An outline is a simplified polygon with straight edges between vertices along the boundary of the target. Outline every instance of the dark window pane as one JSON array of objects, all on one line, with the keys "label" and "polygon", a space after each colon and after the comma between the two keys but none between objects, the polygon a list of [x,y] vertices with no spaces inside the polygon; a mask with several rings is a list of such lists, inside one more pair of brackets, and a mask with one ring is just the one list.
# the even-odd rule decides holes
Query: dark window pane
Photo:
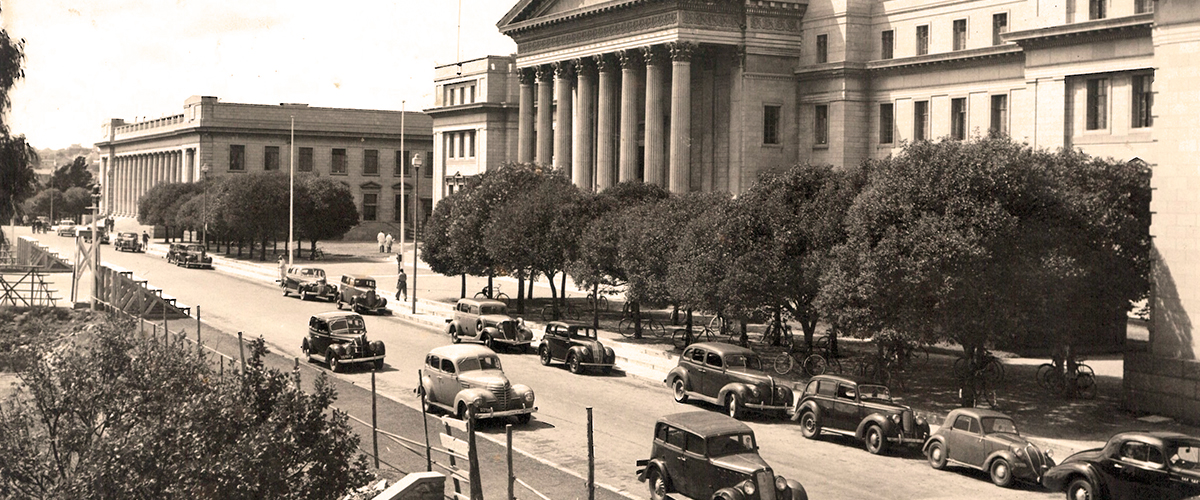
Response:
[{"label": "dark window pane", "polygon": [[894,110],[893,104],[889,103],[882,103],[879,109],[879,135],[881,144],[889,144],[893,142],[894,118],[893,112]]},{"label": "dark window pane", "polygon": [[379,173],[378,154],[378,150],[364,150],[363,171],[364,175],[376,175]]},{"label": "dark window pane", "polygon": [[245,169],[245,145],[230,145],[229,170],[233,170],[240,171]]},{"label": "dark window pane", "polygon": [[277,146],[265,146],[264,151],[264,170],[271,171],[280,169],[280,148]]},{"label": "dark window pane", "polygon": [[332,163],[331,172],[337,174],[346,174],[346,149],[332,149]]},{"label": "dark window pane", "polygon": [[309,147],[299,147],[298,164],[298,170],[302,172],[312,172],[314,164],[313,159],[313,148]]}]

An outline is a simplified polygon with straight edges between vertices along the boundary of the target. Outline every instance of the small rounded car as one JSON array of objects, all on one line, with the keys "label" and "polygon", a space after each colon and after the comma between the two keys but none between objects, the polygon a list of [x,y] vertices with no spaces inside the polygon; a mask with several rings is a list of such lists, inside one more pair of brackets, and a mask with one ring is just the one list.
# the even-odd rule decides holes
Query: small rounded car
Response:
[{"label": "small rounded car", "polygon": [[[87,225],[77,226],[76,232],[76,236],[82,238],[85,242],[90,243],[92,240],[92,227]],[[103,226],[100,226],[96,229],[100,236],[99,240],[101,244],[110,244],[110,236]]]},{"label": "small rounded car", "polygon": [[993,410],[973,408],[960,408],[951,411],[945,420],[943,426],[926,440],[923,449],[930,465],[935,469],[942,470],[948,465],[959,465],[988,472],[993,483],[1002,487],[1012,486],[1017,479],[1039,483],[1043,474],[1055,465],[1049,450],[1043,450],[1020,435],[1013,420],[1005,414]]},{"label": "small rounded car", "polygon": [[753,431],[745,424],[725,415],[708,412],[686,412],[663,416],[656,422],[650,459],[637,460],[637,480],[647,482],[652,500],[671,498],[738,500],[807,500],[807,492],[800,483],[777,475],[759,454]]},{"label": "small rounded car", "polygon": [[74,237],[76,232],[77,227],[74,221],[70,219],[60,219],[53,227],[53,229],[58,236]]},{"label": "small rounded car", "polygon": [[198,268],[213,269],[213,261],[212,257],[208,255],[204,245],[198,244],[186,244],[182,246],[182,252],[176,256],[175,264],[187,268]]},{"label": "small rounded car", "polygon": [[342,275],[335,301],[338,309],[342,309],[343,305],[348,305],[352,311],[361,313],[372,312],[378,313],[386,310],[387,299],[376,292],[376,283],[374,279],[365,275]]},{"label": "small rounded car", "polygon": [[284,280],[280,283],[285,297],[294,292],[303,300],[308,300],[311,296],[332,301],[337,299],[337,287],[327,282],[325,270],[319,268],[304,266],[291,266],[287,269]]},{"label": "small rounded car", "polygon": [[596,329],[589,325],[571,324],[563,322],[553,321],[548,324],[538,349],[539,358],[542,364],[547,366],[554,362],[564,362],[572,373],[579,374],[588,368],[596,368],[607,375],[615,364],[615,354],[612,348],[604,346],[599,340]]},{"label": "small rounded car", "polygon": [[850,436],[862,441],[867,451],[873,454],[884,454],[891,444],[923,444],[930,435],[930,426],[924,418],[917,416],[910,407],[893,402],[887,387],[864,378],[838,375],[819,375],[811,378],[796,405],[791,419],[800,423],[802,433],[806,438],[815,439],[823,432]]},{"label": "small rounded car", "polygon": [[453,318],[446,318],[446,331],[454,343],[469,341],[482,343],[496,351],[502,346],[509,350],[522,351],[528,350],[533,340],[533,333],[525,324],[523,320],[508,315],[506,303],[497,300],[464,298],[456,303]]},{"label": "small rounded car", "polygon": [[465,421],[472,413],[475,419],[499,418],[513,416],[520,424],[528,423],[536,409],[534,391],[524,384],[511,384],[504,372],[497,354],[485,346],[474,344],[461,344],[438,347],[427,354],[420,380],[425,399],[426,411],[437,408],[455,415]]},{"label": "small rounded car", "polygon": [[117,234],[115,242],[113,243],[114,249],[120,251],[139,252],[143,251],[141,246],[139,234],[134,232],[121,232]]},{"label": "small rounded car", "polygon": [[1041,484],[1049,490],[1065,492],[1067,499],[1154,499],[1173,500],[1200,496],[1200,438],[1174,432],[1123,432],[1111,436],[1103,448],[1082,451],[1067,457],[1043,475]]},{"label": "small rounded car", "polygon": [[361,316],[352,312],[328,312],[314,315],[310,318],[308,333],[302,342],[301,349],[306,359],[309,363],[319,360],[327,363],[332,372],[341,372],[348,365],[370,363],[376,371],[384,367],[385,346],[382,341],[368,341],[365,323]]},{"label": "small rounded car", "polygon": [[677,366],[668,373],[664,382],[671,388],[676,403],[684,403],[693,398],[724,407],[731,418],[739,418],[747,409],[784,414],[792,407],[793,398],[791,389],[765,372],[761,359],[753,350],[730,344],[713,342],[703,342],[689,345],[680,357]]}]

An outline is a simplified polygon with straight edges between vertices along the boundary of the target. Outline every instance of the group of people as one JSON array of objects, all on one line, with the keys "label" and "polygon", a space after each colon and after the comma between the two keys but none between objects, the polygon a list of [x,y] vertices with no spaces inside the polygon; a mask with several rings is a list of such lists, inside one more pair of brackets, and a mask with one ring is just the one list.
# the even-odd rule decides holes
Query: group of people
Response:
[{"label": "group of people", "polygon": [[[28,215],[22,215],[22,224],[30,226],[33,234],[48,233],[51,229],[51,222],[35,218],[30,222]],[[111,215],[98,222],[101,228],[108,233],[112,233],[115,226],[115,220]]]},{"label": "group of people", "polygon": [[395,240],[391,234],[386,234],[382,231],[377,234],[377,241],[379,245],[379,253],[391,253],[393,245]]}]

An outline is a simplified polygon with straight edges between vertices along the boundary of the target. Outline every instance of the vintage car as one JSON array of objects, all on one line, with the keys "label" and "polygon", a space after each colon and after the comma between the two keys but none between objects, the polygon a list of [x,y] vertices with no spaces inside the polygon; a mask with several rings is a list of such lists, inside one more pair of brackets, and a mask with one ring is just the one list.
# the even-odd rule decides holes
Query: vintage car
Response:
[{"label": "vintage car", "polygon": [[421,376],[421,389],[425,396],[426,410],[437,408],[453,414],[466,421],[470,412],[476,419],[495,418],[515,416],[519,423],[527,423],[536,409],[534,392],[530,387],[520,384],[511,384],[502,369],[498,355],[486,346],[472,344],[441,346],[428,352]]},{"label": "vintage car", "polygon": [[59,236],[74,237],[77,227],[74,221],[70,219],[61,219],[51,229]]},{"label": "vintage car", "polygon": [[376,292],[376,284],[374,279],[365,275],[342,275],[340,285],[335,300],[339,310],[345,305],[349,305],[351,310],[362,313],[369,312],[380,312],[386,310],[387,299]]},{"label": "vintage car", "polygon": [[917,416],[910,407],[893,402],[888,388],[864,378],[835,375],[819,375],[811,378],[796,404],[792,419],[800,422],[802,434],[807,438],[816,439],[822,431],[861,439],[867,450],[873,454],[882,454],[893,444],[923,444],[930,434],[930,426],[924,418]]},{"label": "vintage car", "polygon": [[760,456],[753,431],[745,424],[724,415],[708,412],[686,412],[663,416],[656,422],[650,459],[637,460],[638,480],[648,482],[651,500],[671,498],[751,500],[807,500],[806,490],[799,482],[775,475],[772,469]]},{"label": "vintage car", "polygon": [[1177,432],[1123,432],[1111,436],[1103,448],[1082,451],[1065,458],[1063,462],[1044,473],[1041,484],[1052,491],[1065,491],[1067,499],[1182,499],[1200,495],[1200,439]]},{"label": "vintage car", "polygon": [[520,351],[528,349],[533,339],[533,332],[525,325],[524,320],[508,316],[506,303],[495,300],[462,298],[456,304],[453,317],[446,319],[446,330],[454,343],[466,340],[482,343],[496,351],[501,345],[506,348]]},{"label": "vintage car", "polygon": [[365,322],[360,315],[350,312],[327,312],[314,315],[310,318],[308,333],[302,342],[301,349],[309,363],[318,360],[326,362],[333,372],[341,372],[347,364],[355,364],[370,363],[376,371],[384,367],[385,346],[382,341],[367,341]]},{"label": "vintage car", "polygon": [[544,366],[556,362],[564,362],[572,373],[578,374],[589,368],[597,368],[603,373],[608,373],[615,364],[615,355],[612,348],[604,346],[598,338],[596,329],[589,325],[571,324],[563,322],[553,321],[548,324],[538,349],[539,359]]},{"label": "vintage car", "polygon": [[750,349],[724,343],[704,342],[689,345],[680,357],[677,366],[668,373],[664,382],[671,388],[676,402],[683,403],[692,398],[723,406],[731,418],[738,418],[748,409],[785,414],[791,407],[793,398],[791,389],[765,372],[760,357]]},{"label": "vintage car", "polygon": [[113,245],[115,250],[124,251],[139,252],[144,250],[141,245],[139,234],[134,232],[119,232]]},{"label": "vintage car", "polygon": [[1005,414],[992,410],[973,408],[959,408],[950,412],[940,429],[927,439],[923,448],[929,463],[934,469],[942,470],[948,465],[959,465],[988,472],[993,483],[1002,487],[1009,487],[1018,479],[1039,483],[1043,474],[1054,465],[1050,451],[1041,449],[1020,435],[1012,419]]},{"label": "vintage car", "polygon": [[284,279],[281,283],[283,295],[287,296],[291,293],[296,293],[302,300],[306,300],[310,297],[316,297],[332,301],[337,299],[337,287],[327,282],[326,275],[323,269],[305,266],[290,266],[287,271]]},{"label": "vintage car", "polygon": [[177,263],[185,252],[184,245],[183,243],[170,243],[168,250],[164,256],[168,263],[178,265]]},{"label": "vintage car", "polygon": [[[92,233],[91,226],[82,225],[77,227],[76,232],[76,236],[82,238],[85,242],[90,243],[92,240]],[[107,231],[101,226],[96,230],[100,235],[100,244],[110,244],[110,237]]]},{"label": "vintage car", "polygon": [[212,262],[212,257],[208,255],[204,245],[196,244],[172,243],[165,257],[169,263],[188,268],[196,267],[212,269],[213,265]]}]

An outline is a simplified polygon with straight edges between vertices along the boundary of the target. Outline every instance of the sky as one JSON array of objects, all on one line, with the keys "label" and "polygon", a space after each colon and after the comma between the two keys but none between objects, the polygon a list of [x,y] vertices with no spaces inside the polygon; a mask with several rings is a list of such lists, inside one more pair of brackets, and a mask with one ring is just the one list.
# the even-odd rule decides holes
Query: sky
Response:
[{"label": "sky", "polygon": [[25,39],[25,75],[11,94],[13,105],[8,117],[14,134],[24,134],[33,147],[60,149],[77,143],[88,147],[102,138],[100,125],[115,117],[129,122],[179,114],[186,99],[191,95],[216,96],[224,102],[259,104],[304,103],[317,107],[401,110],[418,111],[433,105],[433,67],[489,55],[508,55],[517,51],[514,43],[496,30],[496,24],[518,0],[348,0],[341,2],[297,0],[0,0],[0,21],[12,39]]}]

